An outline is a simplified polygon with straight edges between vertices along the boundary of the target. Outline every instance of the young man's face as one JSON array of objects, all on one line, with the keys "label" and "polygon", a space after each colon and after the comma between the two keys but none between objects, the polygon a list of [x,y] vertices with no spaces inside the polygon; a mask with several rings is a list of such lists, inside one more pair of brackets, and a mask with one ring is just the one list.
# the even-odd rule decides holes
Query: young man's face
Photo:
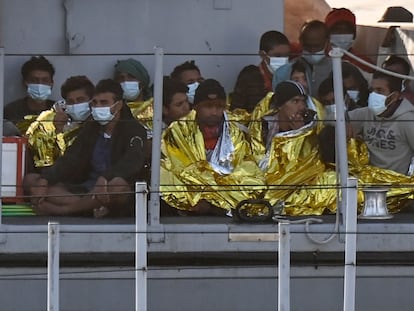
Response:
[{"label": "young man's face", "polygon": [[139,80],[137,78],[130,74],[125,72],[117,72],[115,76],[115,81],[119,83],[126,82],[134,81],[139,82]]},{"label": "young man's face", "polygon": [[187,97],[188,96],[184,93],[178,93],[174,94],[169,105],[167,106],[163,106],[163,115],[165,119],[169,122],[172,122],[181,118],[188,114],[190,111],[190,106]]},{"label": "young man's face", "polygon": [[343,78],[343,83],[346,90],[359,90],[359,86],[357,80],[352,76],[350,76],[344,79]]},{"label": "young man's face", "polygon": [[354,36],[354,26],[348,22],[344,21],[342,21],[335,23],[329,30],[331,35],[334,34],[353,34]]},{"label": "young man's face", "polygon": [[290,51],[290,46],[286,44],[277,44],[279,45],[274,45],[270,50],[266,52],[264,51],[260,51],[260,53],[259,53],[263,61],[267,62],[269,65],[270,61],[270,57],[289,57]]},{"label": "young man's face", "polygon": [[303,50],[308,52],[310,53],[314,53],[319,52],[325,49],[327,42],[326,34],[322,28],[317,28],[313,29],[307,30],[306,34],[303,37],[303,43],[302,41]]},{"label": "young man's face", "polygon": [[303,86],[308,93],[308,84],[306,78],[306,76],[304,72],[297,71],[293,71],[291,74],[291,80],[297,82]]},{"label": "young man's face", "polygon": [[388,81],[384,79],[372,79],[371,84],[371,91],[372,91],[379,94],[387,96],[390,95],[391,92],[388,83]]},{"label": "young man's face", "polygon": [[180,81],[187,85],[197,82],[201,83],[204,80],[201,75],[200,72],[194,69],[195,70],[187,70],[183,71],[180,75]]},{"label": "young man's face", "polygon": [[225,100],[219,99],[213,100],[208,100],[198,103],[195,107],[197,119],[199,124],[210,126],[215,126],[221,124],[223,119],[223,115],[226,105]]},{"label": "young man's face", "polygon": [[120,100],[116,101],[115,99],[115,95],[113,93],[109,92],[103,92],[105,93],[101,93],[95,94],[93,98],[91,103],[91,107],[111,107],[111,112],[113,115],[119,111],[122,107],[122,101]]},{"label": "young man's face", "polygon": [[71,105],[80,103],[89,102],[91,99],[88,95],[84,89],[77,89],[79,90],[74,90],[67,93],[67,95],[65,99],[67,105]]},{"label": "young man's face", "polygon": [[333,91],[324,95],[319,98],[320,102],[325,106],[331,105],[335,104],[334,92]]},{"label": "young man's face", "polygon": [[52,86],[53,85],[53,81],[52,77],[48,71],[38,70],[34,70],[30,72],[26,78],[26,80],[24,81],[27,87],[27,84],[40,84]]}]

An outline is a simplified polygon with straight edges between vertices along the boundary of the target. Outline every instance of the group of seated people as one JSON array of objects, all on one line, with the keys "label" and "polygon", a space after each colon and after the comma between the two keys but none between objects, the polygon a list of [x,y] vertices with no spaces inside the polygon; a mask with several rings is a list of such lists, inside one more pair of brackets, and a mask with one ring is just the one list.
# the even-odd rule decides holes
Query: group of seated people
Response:
[{"label": "group of seated people", "polygon": [[[335,133],[336,112],[334,98],[332,62],[328,54],[331,47],[337,46],[351,51],[356,32],[355,16],[348,9],[332,9],[324,22],[315,20],[304,24],[299,35],[301,50],[292,52],[289,40],[279,31],[268,31],[260,37],[260,64],[247,66],[241,70],[232,93],[227,95],[221,83],[214,79],[204,79],[194,61],[188,61],[178,66],[163,80],[161,162],[161,196],[163,209],[182,215],[230,215],[237,205],[246,201],[264,200],[272,205],[282,204],[287,215],[318,215],[336,210]],[[113,79],[103,79],[95,85],[85,76],[70,76],[61,87],[62,101],[49,100],[53,83],[54,67],[45,57],[33,57],[22,66],[23,81],[28,95],[5,106],[4,117],[10,127],[4,135],[16,135],[17,131],[28,138],[30,162],[23,185],[35,212],[40,215],[63,215],[124,216],[133,214],[135,180],[149,180],[154,100],[152,96],[151,79],[142,63],[132,58],[116,61]],[[414,120],[413,91],[407,81],[362,66],[344,57],[342,65],[342,73],[347,126],[350,173],[358,178],[362,185],[382,183],[410,183],[414,170],[414,128],[410,121]],[[384,69],[408,75],[411,65],[403,58],[391,54],[382,65]],[[405,200],[411,198],[412,189],[400,188],[389,191],[390,202],[396,212]],[[251,203],[251,214],[260,213],[260,208]],[[370,85],[363,75],[373,72]]]}]

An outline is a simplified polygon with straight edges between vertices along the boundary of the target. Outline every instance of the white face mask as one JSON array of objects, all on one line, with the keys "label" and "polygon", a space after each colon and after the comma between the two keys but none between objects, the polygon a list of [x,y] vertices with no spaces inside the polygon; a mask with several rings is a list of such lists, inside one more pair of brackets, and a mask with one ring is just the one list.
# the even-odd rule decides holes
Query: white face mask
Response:
[{"label": "white face mask", "polygon": [[109,107],[92,107],[91,109],[91,113],[94,120],[98,122],[102,125],[106,125],[107,124],[113,119],[115,115],[111,113],[111,111],[110,109],[118,102],[115,102],[114,105],[113,105]]},{"label": "white face mask", "polygon": [[356,103],[359,99],[359,91],[357,90],[347,90],[347,93],[350,98],[351,99]]},{"label": "white face mask", "polygon": [[43,101],[48,99],[51,94],[51,86],[42,84],[28,84],[27,87],[27,92],[30,97],[35,100]]},{"label": "white face mask", "polygon": [[89,117],[90,113],[90,109],[89,102],[82,102],[84,103],[79,103],[70,105],[66,105],[66,109],[65,112],[75,121],[83,121],[87,119]]},{"label": "white face mask", "polygon": [[354,35],[352,34],[332,34],[330,37],[330,41],[334,46],[347,50],[351,48],[354,42]]},{"label": "white face mask", "polygon": [[325,50],[323,50],[313,53],[311,53],[307,51],[303,51],[303,57],[308,63],[313,65],[317,64],[322,61],[325,57]]},{"label": "white face mask", "polygon": [[387,96],[375,92],[371,92],[369,95],[368,102],[368,106],[375,115],[378,115],[382,113],[386,110],[386,106],[385,101],[386,103]]},{"label": "white face mask", "polygon": [[273,73],[278,69],[284,65],[288,63],[288,57],[269,57],[269,63],[270,64],[266,63],[268,70],[272,73]]},{"label": "white face mask", "polygon": [[195,92],[199,85],[200,85],[199,82],[195,82],[187,85],[188,89],[187,95],[188,101],[189,103],[193,104],[194,100]]},{"label": "white face mask", "polygon": [[124,81],[126,82],[121,82],[120,84],[123,90],[123,98],[129,101],[131,101],[135,99],[139,96],[140,92],[139,83],[138,81]]}]

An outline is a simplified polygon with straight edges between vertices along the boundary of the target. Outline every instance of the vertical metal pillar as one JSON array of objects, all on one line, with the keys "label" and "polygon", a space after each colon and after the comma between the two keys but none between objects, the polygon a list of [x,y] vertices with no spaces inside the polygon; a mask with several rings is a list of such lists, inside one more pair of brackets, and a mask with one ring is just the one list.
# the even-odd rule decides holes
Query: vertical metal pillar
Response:
[{"label": "vertical metal pillar", "polygon": [[136,201],[135,212],[135,285],[135,311],[147,311],[147,186],[145,182],[138,182],[135,186],[135,197]]},{"label": "vertical metal pillar", "polygon": [[152,152],[151,167],[150,203],[150,225],[159,225],[160,211],[160,169],[161,147],[162,119],[163,70],[163,49],[157,47],[155,50],[155,64],[154,87],[153,122]]},{"label": "vertical metal pillar", "polygon": [[345,192],[348,176],[348,167],[347,146],[346,129],[345,108],[343,88],[342,71],[341,61],[343,54],[340,48],[333,48],[329,54],[331,56],[332,60],[333,75],[334,91],[336,110],[336,142],[335,147],[337,158],[340,162],[335,164],[339,167],[341,195],[341,203],[336,205],[339,209],[346,223],[345,207],[346,209],[346,190]]},{"label": "vertical metal pillar", "polygon": [[289,223],[279,222],[278,226],[279,234],[278,260],[278,311],[290,311],[290,238]]},{"label": "vertical metal pillar", "polygon": [[[0,104],[0,136],[2,139],[3,135],[4,113],[3,114],[4,104],[4,52],[4,48],[0,46]],[[1,138],[0,145],[0,196],[2,195],[3,191],[3,183],[2,174],[3,168],[2,168],[3,146],[3,141]],[[0,200],[0,226],[2,223],[2,200]],[[0,37],[2,35],[1,31],[0,33]]]},{"label": "vertical metal pillar", "polygon": [[47,311],[59,311],[59,254],[60,250],[59,223],[49,222],[48,225],[48,271],[47,294]]},{"label": "vertical metal pillar", "polygon": [[357,228],[357,178],[348,178],[347,190],[346,191],[347,197],[346,220],[345,253],[344,289],[344,311],[355,311],[355,295],[356,273],[356,252],[357,234],[356,236]]}]

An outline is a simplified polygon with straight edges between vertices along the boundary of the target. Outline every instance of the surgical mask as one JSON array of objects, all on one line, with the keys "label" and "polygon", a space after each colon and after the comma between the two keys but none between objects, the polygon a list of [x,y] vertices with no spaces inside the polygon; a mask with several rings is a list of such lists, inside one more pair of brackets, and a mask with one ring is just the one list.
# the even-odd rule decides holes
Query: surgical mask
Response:
[{"label": "surgical mask", "polygon": [[352,34],[334,34],[330,36],[330,41],[334,46],[347,50],[351,48],[354,42],[354,35]]},{"label": "surgical mask", "polygon": [[193,104],[194,100],[195,92],[199,85],[199,82],[195,82],[187,85],[188,89],[187,95],[188,101],[189,103]]},{"label": "surgical mask", "polygon": [[368,106],[375,115],[378,115],[382,113],[386,110],[386,106],[385,101],[386,103],[387,96],[380,94],[379,94],[375,92],[371,92],[369,95],[368,102]]},{"label": "surgical mask", "polygon": [[117,103],[113,103],[115,104],[109,107],[92,107],[91,111],[93,119],[98,122],[102,125],[106,125],[107,124],[113,119],[115,115],[111,113],[111,111],[110,109]]},{"label": "surgical mask", "polygon": [[139,83],[138,81],[123,81],[125,82],[121,82],[120,84],[123,90],[123,98],[129,101],[131,101],[135,99],[139,96],[140,92]]},{"label": "surgical mask", "polygon": [[313,65],[317,64],[322,61],[325,57],[325,51],[323,50],[319,51],[314,53],[312,53],[305,51],[303,53],[303,57],[308,63]]},{"label": "surgical mask", "polygon": [[288,63],[288,57],[269,57],[269,63],[266,63],[269,72],[273,73],[278,69],[284,65]]},{"label": "surgical mask", "polygon": [[347,90],[347,93],[350,99],[351,99],[356,103],[359,99],[359,91],[357,90]]},{"label": "surgical mask", "polygon": [[87,119],[90,114],[90,109],[89,102],[82,102],[84,103],[79,103],[70,105],[66,105],[66,109],[65,112],[75,121],[83,121]]},{"label": "surgical mask", "polygon": [[35,100],[43,101],[48,99],[51,94],[51,86],[42,84],[28,84],[27,87],[27,92],[30,97]]}]

